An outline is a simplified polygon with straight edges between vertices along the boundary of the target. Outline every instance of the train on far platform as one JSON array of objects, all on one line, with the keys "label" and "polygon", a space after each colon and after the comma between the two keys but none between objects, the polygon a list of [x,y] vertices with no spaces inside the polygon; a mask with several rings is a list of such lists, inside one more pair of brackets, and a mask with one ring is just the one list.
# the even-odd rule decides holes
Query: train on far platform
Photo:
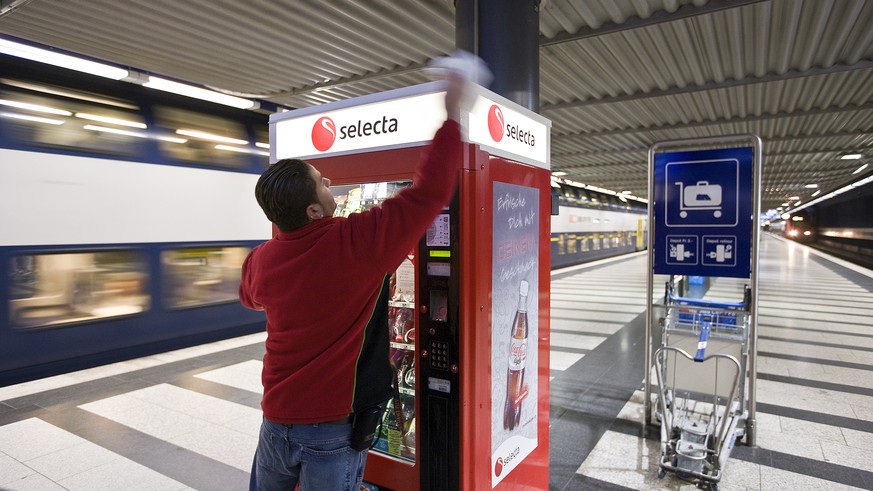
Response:
[{"label": "train on far platform", "polygon": [[617,194],[606,193],[559,180],[553,180],[552,188],[551,247],[551,268],[555,269],[628,253],[645,250],[648,239],[647,206],[645,202]]},{"label": "train on far platform", "polygon": [[[268,109],[257,111],[238,109],[158,91],[135,84],[96,77],[8,56],[0,57],[0,217],[0,386],[264,330],[264,315],[241,307],[237,293],[242,262],[252,248],[270,237],[271,227],[254,199],[253,189],[259,175],[268,167]],[[553,183],[552,269],[639,250],[646,244],[646,204],[557,181]]]},{"label": "train on far platform", "polygon": [[810,246],[867,268],[873,268],[873,213],[873,174],[854,183],[828,199],[813,203],[794,212],[790,211],[783,215],[784,221],[769,224],[769,231],[799,242],[806,243]]}]

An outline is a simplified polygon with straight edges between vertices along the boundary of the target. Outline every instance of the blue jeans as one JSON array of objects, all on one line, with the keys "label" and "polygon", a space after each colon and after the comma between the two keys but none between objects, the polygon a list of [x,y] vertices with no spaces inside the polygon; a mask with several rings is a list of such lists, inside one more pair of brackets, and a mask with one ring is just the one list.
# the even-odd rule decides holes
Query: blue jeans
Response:
[{"label": "blue jeans", "polygon": [[349,446],[352,428],[352,424],[296,424],[290,427],[263,419],[260,431],[258,446],[254,458],[250,483],[250,491],[292,491],[299,481],[300,491],[319,491],[323,490],[356,491],[360,488],[368,450],[356,451]]}]

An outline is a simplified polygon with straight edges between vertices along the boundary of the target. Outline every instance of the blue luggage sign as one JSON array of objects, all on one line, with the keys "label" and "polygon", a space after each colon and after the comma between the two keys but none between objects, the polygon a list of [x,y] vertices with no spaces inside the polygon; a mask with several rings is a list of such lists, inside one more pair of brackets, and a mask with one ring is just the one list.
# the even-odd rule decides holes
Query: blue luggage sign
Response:
[{"label": "blue luggage sign", "polygon": [[653,209],[654,243],[654,274],[664,274],[750,278],[751,274],[751,245],[754,222],[753,211],[753,171],[754,147],[675,152],[656,154],[654,160],[654,192]]}]

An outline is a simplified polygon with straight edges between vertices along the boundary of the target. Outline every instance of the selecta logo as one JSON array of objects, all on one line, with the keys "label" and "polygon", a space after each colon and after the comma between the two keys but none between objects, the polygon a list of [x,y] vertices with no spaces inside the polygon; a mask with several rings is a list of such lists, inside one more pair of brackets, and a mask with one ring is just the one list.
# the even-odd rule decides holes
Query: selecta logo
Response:
[{"label": "selecta logo", "polygon": [[366,121],[358,120],[350,124],[344,125],[338,127],[330,117],[324,116],[316,121],[312,129],[312,143],[317,150],[324,152],[330,149],[338,137],[342,140],[394,133],[398,132],[398,119],[384,116],[374,121]]},{"label": "selecta logo", "polygon": [[502,472],[504,465],[502,457],[498,457],[495,464],[495,476],[500,476]]},{"label": "selecta logo", "polygon": [[500,109],[498,105],[494,104],[489,110],[488,115],[488,127],[490,135],[495,142],[499,142],[503,139],[504,124],[505,124],[502,110]]},{"label": "selecta logo", "polygon": [[494,142],[500,142],[506,136],[519,142],[531,146],[535,146],[535,136],[531,131],[523,129],[516,124],[507,123],[502,110],[498,105],[494,104],[490,108],[488,114],[488,126],[489,132]]},{"label": "selecta logo", "polygon": [[336,138],[337,133],[334,121],[328,117],[322,117],[317,120],[313,126],[311,134],[312,142],[316,149],[323,152],[331,148]]}]

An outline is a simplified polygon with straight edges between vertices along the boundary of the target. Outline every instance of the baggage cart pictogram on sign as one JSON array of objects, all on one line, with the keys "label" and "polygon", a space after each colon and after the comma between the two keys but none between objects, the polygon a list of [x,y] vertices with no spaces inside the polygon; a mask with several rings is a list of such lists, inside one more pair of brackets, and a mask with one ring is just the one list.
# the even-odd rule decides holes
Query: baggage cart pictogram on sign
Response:
[{"label": "baggage cart pictogram on sign", "polygon": [[688,212],[693,210],[712,211],[715,218],[721,217],[722,213],[722,186],[715,184],[710,185],[708,181],[699,181],[694,185],[687,186],[682,182],[676,182],[680,189],[680,217],[685,218],[688,216]]}]

